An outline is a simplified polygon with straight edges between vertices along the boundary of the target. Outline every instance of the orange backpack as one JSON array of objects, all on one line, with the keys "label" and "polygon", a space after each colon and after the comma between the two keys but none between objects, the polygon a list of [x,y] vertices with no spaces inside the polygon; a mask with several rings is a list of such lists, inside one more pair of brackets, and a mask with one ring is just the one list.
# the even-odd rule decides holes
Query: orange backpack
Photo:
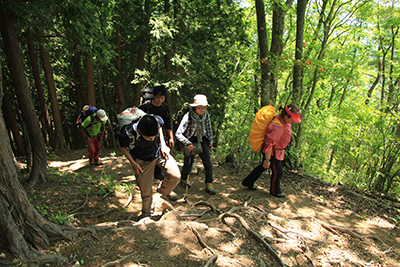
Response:
[{"label": "orange backpack", "polygon": [[267,128],[272,121],[277,123],[283,127],[282,123],[276,118],[275,119],[276,112],[276,108],[271,105],[270,105],[262,107],[258,112],[257,112],[252,125],[249,137],[250,146],[251,146],[253,150],[257,152],[260,151],[264,142],[264,136]]}]

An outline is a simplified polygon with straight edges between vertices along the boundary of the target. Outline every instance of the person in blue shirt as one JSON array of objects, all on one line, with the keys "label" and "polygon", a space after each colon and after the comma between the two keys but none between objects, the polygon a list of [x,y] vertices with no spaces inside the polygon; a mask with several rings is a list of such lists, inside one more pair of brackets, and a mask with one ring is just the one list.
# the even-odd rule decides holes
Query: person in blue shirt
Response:
[{"label": "person in blue shirt", "polygon": [[135,123],[131,125],[131,129],[126,130],[131,134],[122,134],[117,137],[117,143],[120,150],[125,156],[132,166],[135,173],[136,181],[141,193],[142,203],[142,213],[139,218],[142,218],[151,216],[152,208],[152,187],[154,176],[154,169],[156,165],[161,168],[166,175],[158,187],[157,192],[174,202],[180,198],[172,191],[180,181],[180,172],[176,162],[170,154],[170,150],[165,142],[161,128],[164,122],[160,116],[150,114],[142,117]]},{"label": "person in blue shirt", "polygon": [[[199,155],[202,161],[205,171],[205,178],[206,192],[212,195],[216,194],[216,191],[213,185],[213,173],[210,152],[213,142],[213,136],[211,123],[209,114],[206,109],[209,106],[206,95],[199,94],[194,97],[194,102],[189,105],[193,108],[189,112],[184,115],[180,124],[175,134],[176,138],[190,151],[196,151],[195,143],[200,142],[198,144],[202,146],[202,151]],[[181,185],[184,187],[190,187],[190,184],[187,183],[187,179],[190,169],[189,163],[194,161],[194,155],[191,156],[185,155],[184,160],[184,165],[182,169],[181,180]]]}]

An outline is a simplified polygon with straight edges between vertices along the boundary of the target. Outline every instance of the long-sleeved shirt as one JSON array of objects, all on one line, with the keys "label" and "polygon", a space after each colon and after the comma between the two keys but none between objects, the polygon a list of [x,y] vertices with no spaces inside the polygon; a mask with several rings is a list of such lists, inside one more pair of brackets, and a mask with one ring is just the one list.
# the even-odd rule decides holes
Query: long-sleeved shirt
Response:
[{"label": "long-sleeved shirt", "polygon": [[[189,112],[184,115],[180,124],[175,134],[176,138],[181,142],[187,145],[191,143],[190,138],[194,136],[198,136],[196,132],[198,128],[197,126],[198,122],[196,120],[190,119],[191,123],[189,123]],[[204,134],[208,139],[211,145],[213,142],[213,136],[211,122],[210,118],[208,113],[206,113],[205,126],[204,130]],[[197,140],[200,142],[203,140]]]},{"label": "long-sleeved shirt", "polygon": [[264,142],[262,152],[265,153],[272,147],[272,151],[271,156],[273,156],[279,160],[283,160],[285,155],[285,149],[289,143],[291,139],[292,131],[292,124],[286,124],[284,120],[278,115],[275,117],[280,121],[282,125],[272,121],[267,128],[264,137]]}]

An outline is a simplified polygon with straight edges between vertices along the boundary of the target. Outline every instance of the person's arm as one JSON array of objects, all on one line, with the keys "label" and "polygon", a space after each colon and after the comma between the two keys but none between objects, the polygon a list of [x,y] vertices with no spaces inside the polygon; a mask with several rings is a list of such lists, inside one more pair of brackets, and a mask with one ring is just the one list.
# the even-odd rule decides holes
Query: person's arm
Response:
[{"label": "person's arm", "polygon": [[83,126],[81,124],[79,128],[84,138],[85,143],[89,146],[91,144],[92,140],[89,136],[88,138],[86,131],[85,131]]},{"label": "person's arm", "polygon": [[120,144],[118,138],[117,140],[117,144],[120,150],[123,154],[128,160],[131,165],[132,166],[135,173],[141,175],[143,174],[143,171],[138,163],[135,162],[131,155],[126,147],[122,147]]},{"label": "person's arm", "polygon": [[174,141],[173,134],[172,130],[167,130],[167,132],[169,136],[168,144],[170,148],[173,148],[174,146]]},{"label": "person's arm", "polygon": [[159,131],[159,135],[161,148],[161,152],[164,157],[167,158],[169,157],[169,154],[170,150],[168,146],[166,145],[165,140],[163,134],[162,128],[160,126]]},{"label": "person's arm", "polygon": [[265,134],[264,139],[265,139],[263,152],[264,154],[263,168],[267,169],[270,168],[271,163],[270,161],[272,153],[272,151],[275,146],[280,139],[282,134],[282,126],[276,123],[271,123],[268,127]]},{"label": "person's arm", "polygon": [[102,122],[101,131],[100,143],[102,140],[103,140],[105,132],[105,123]]}]

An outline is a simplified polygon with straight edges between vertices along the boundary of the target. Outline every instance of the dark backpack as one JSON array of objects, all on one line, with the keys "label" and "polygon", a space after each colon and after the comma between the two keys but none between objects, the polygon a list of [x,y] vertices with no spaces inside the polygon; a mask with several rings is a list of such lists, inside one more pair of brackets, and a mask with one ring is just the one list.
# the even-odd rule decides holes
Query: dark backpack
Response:
[{"label": "dark backpack", "polygon": [[141,90],[140,101],[141,105],[145,104],[145,103],[150,101],[154,98],[153,93],[153,88],[148,88],[146,89],[142,91]]},{"label": "dark backpack", "polygon": [[89,126],[94,124],[94,115],[97,111],[98,110],[95,106],[85,105],[82,109],[81,113],[79,114],[76,122],[77,128],[79,128],[81,124],[85,121],[86,118],[90,116],[91,120],[91,122]]}]

